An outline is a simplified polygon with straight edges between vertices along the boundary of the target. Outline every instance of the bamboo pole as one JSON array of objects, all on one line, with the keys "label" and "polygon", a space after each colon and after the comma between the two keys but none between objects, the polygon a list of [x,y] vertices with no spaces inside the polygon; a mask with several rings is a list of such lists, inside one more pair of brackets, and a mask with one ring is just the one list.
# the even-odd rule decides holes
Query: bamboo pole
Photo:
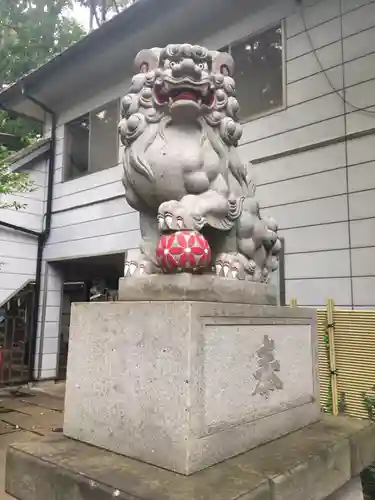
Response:
[{"label": "bamboo pole", "polygon": [[334,416],[338,416],[338,399],[337,380],[336,361],[335,352],[335,348],[334,315],[334,303],[332,299],[328,299],[327,304],[327,324],[329,348],[329,355],[330,373],[331,381],[332,403],[332,412]]}]

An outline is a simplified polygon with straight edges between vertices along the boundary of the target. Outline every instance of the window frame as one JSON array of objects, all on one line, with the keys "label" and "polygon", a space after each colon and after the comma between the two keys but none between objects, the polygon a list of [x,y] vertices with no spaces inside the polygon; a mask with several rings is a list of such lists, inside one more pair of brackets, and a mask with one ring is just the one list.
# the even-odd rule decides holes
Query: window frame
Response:
[{"label": "window frame", "polygon": [[[242,37],[227,43],[219,50],[222,51],[225,47],[229,48],[230,55],[232,48],[243,43],[250,38],[257,36],[273,28],[280,26],[281,32],[282,48],[281,52],[282,74],[281,78],[282,82],[282,97],[283,103],[280,105],[266,111],[256,113],[240,119],[240,123],[244,125],[245,124],[259,119],[268,116],[275,114],[286,109],[287,107],[287,69],[286,48],[287,38],[286,40],[285,18],[278,22],[267,25],[258,30],[253,31],[251,34],[247,34]],[[240,107],[241,109],[241,102],[239,102]],[[235,81],[237,80],[235,76]],[[236,64],[235,69],[236,71]]]},{"label": "window frame", "polygon": [[[105,103],[87,111],[71,119],[63,125],[64,127],[63,148],[62,183],[74,181],[115,167],[120,163],[120,140],[117,128],[117,124],[120,119],[120,112],[121,99],[118,97],[105,102]],[[90,146],[92,138],[92,129],[89,125],[88,149],[87,153],[88,163],[88,171],[80,175],[73,177],[67,177],[68,164],[67,161],[67,154],[71,146],[69,144],[70,135],[69,127],[72,123],[88,115],[89,119],[89,123],[91,126],[91,118],[92,114],[101,110],[112,103],[116,103],[117,113],[116,133],[117,155],[117,160],[115,164],[96,171],[90,171],[90,156],[91,150]]]},{"label": "window frame", "polygon": [[[66,175],[70,173],[71,167],[70,161],[68,158],[68,156],[71,151],[71,145],[72,135],[70,129],[73,123],[87,115],[89,113],[83,113],[72,119],[68,122],[64,124],[63,150],[63,160],[62,181],[63,183],[73,181],[89,175],[89,171],[80,175],[72,177]],[[87,153],[88,163],[89,167],[89,147]],[[88,145],[89,145],[90,136],[89,134]]]}]

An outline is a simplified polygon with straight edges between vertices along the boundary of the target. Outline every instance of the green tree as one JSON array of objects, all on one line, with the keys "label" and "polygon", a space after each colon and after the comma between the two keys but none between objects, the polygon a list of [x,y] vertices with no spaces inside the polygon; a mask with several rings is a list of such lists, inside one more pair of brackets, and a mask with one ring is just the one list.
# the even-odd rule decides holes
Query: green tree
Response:
[{"label": "green tree", "polygon": [[138,0],[78,0],[78,3],[88,8],[89,9],[90,29],[91,31],[94,26],[94,20],[98,28],[106,21],[114,16],[134,4]]},{"label": "green tree", "polygon": [[84,34],[83,28],[69,16],[69,11],[72,7],[74,0],[1,0],[0,5],[0,85],[8,84],[41,65],[56,54],[60,52],[81,38]]},{"label": "green tree", "polygon": [[[73,0],[0,0],[0,88],[10,84],[23,75],[38,67],[82,37],[85,33],[82,27],[68,14],[73,5]],[[0,145],[4,146],[0,156],[6,157],[9,153],[21,149],[29,144],[41,134],[41,124],[32,120],[27,120],[5,110],[0,110]],[[15,140],[11,140],[11,135]]]},{"label": "green tree", "polygon": [[29,192],[34,189],[34,184],[25,172],[14,172],[10,170],[5,158],[8,156],[9,152],[6,147],[0,146],[0,208],[10,208],[19,209],[25,206],[16,201],[8,201],[8,196],[16,193]]},{"label": "green tree", "polygon": [[[9,150],[5,147],[0,145],[0,209],[12,208],[17,210],[26,207],[15,200],[9,201],[8,195],[16,193],[29,192],[34,190],[34,184],[25,172],[12,172],[7,164],[6,159],[9,154]],[[4,263],[0,261],[0,271]]]}]

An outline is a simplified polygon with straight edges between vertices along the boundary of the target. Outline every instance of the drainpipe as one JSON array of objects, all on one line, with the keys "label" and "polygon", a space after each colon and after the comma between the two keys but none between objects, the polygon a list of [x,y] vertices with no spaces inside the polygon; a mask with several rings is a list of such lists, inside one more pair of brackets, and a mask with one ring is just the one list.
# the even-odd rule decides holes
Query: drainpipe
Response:
[{"label": "drainpipe", "polygon": [[[45,218],[45,226],[43,231],[38,236],[37,258],[36,267],[35,294],[33,308],[31,331],[29,350],[29,380],[34,381],[34,373],[35,355],[37,340],[38,316],[40,301],[42,270],[43,251],[51,229],[52,207],[52,199],[55,164],[56,136],[56,115],[54,111],[36,98],[28,94],[23,87],[22,92],[25,98],[33,102],[51,116],[51,143],[48,168],[48,175],[47,194]],[[39,364],[38,371],[42,368]]]},{"label": "drainpipe", "polygon": [[[56,115],[54,111],[37,99],[27,93],[24,87],[20,88],[25,98],[33,102],[51,116],[51,145],[49,155],[48,176],[46,210],[44,215],[45,221],[45,226],[43,232],[37,232],[24,227],[0,221],[0,226],[27,234],[36,237],[38,240],[35,284],[35,295],[33,307],[32,321],[29,350],[29,381],[34,381],[34,374],[35,354],[37,338],[38,316],[40,301],[42,266],[43,253],[45,245],[50,233],[52,213],[52,203],[53,185],[55,165],[56,135]],[[5,106],[0,103],[0,108],[7,110]],[[39,365],[38,370],[42,367]]]}]

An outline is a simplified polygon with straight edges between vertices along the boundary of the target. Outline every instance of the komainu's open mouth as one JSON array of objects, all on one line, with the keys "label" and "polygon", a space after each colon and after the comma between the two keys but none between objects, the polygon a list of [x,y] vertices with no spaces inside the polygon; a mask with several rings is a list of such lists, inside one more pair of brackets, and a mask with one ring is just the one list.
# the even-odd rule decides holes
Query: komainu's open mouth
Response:
[{"label": "komainu's open mouth", "polygon": [[179,88],[171,90],[169,94],[173,102],[174,102],[178,100],[192,100],[198,102],[201,98],[202,100],[202,95],[200,92],[190,89]]},{"label": "komainu's open mouth", "polygon": [[212,106],[214,102],[214,92],[207,86],[203,86],[194,88],[189,86],[169,86],[167,87],[163,86],[155,89],[155,98],[158,104],[162,104],[167,103],[172,104],[178,101],[192,101],[200,105]]}]

